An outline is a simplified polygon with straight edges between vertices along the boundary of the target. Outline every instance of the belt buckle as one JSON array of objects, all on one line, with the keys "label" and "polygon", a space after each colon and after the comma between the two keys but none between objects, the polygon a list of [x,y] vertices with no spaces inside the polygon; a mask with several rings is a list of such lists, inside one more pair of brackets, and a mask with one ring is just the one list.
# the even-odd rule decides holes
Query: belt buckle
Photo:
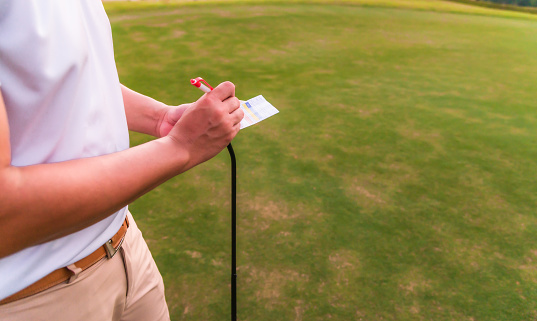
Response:
[{"label": "belt buckle", "polygon": [[118,248],[114,248],[112,244],[112,239],[108,240],[104,245],[104,246],[107,256],[108,259],[111,259],[118,251],[120,249],[124,239],[124,236],[120,241],[117,247]]}]

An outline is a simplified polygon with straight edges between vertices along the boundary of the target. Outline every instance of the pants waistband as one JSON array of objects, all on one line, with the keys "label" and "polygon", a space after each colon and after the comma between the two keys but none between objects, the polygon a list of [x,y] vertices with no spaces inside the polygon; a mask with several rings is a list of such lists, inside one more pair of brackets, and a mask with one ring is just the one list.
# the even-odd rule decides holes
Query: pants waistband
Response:
[{"label": "pants waistband", "polygon": [[[22,290],[0,301],[0,305],[9,303],[21,299],[25,298],[43,291],[68,280],[69,280],[74,273],[70,268],[65,267],[56,270]],[[80,272],[87,269],[105,257],[112,258],[121,247],[129,225],[128,218],[126,217],[122,225],[116,234],[102,246],[86,257],[73,264]]]}]

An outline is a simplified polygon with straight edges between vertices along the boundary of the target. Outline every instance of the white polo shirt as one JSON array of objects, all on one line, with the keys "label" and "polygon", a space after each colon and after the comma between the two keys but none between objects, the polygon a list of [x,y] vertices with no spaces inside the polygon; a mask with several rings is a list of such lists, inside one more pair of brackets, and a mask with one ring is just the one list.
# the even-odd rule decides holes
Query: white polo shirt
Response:
[{"label": "white polo shirt", "polygon": [[[58,162],[113,153],[129,148],[128,132],[120,85],[115,65],[110,24],[100,0],[0,0],[0,80],[8,117],[12,155],[12,165],[19,166]],[[104,220],[81,231],[53,241],[28,248],[0,260],[0,300],[28,286],[54,270],[67,266],[89,255],[116,233],[125,218],[126,212],[125,208]]]}]

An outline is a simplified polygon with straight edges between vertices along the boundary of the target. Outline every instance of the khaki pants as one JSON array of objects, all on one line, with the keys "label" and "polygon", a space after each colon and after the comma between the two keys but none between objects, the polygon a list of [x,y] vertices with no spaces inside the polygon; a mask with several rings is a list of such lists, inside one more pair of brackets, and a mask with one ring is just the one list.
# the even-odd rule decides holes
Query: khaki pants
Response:
[{"label": "khaki pants", "polygon": [[93,266],[77,275],[70,283],[63,283],[29,297],[0,306],[0,320],[7,321],[33,320],[60,321],[64,320],[103,321],[114,320],[129,321],[133,320],[146,321],[170,320],[169,314],[164,295],[164,285],[160,274],[139,229],[128,212],[130,224],[121,250],[111,259],[104,258]]}]

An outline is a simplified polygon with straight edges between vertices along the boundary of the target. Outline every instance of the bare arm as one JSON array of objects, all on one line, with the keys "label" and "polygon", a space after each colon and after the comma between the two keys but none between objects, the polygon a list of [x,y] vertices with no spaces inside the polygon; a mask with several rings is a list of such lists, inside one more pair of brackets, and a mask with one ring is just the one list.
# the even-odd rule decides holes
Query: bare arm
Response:
[{"label": "bare arm", "polygon": [[179,106],[169,106],[132,90],[122,85],[122,93],[128,125],[130,130],[158,137],[166,136],[173,127],[173,126],[181,117],[184,112],[191,104],[187,104]]},{"label": "bare arm", "polygon": [[211,158],[224,148],[238,132],[243,114],[239,107],[239,102],[234,96],[234,86],[230,83],[223,83],[212,92],[204,96],[190,106],[167,136],[155,140],[114,154],[57,163],[18,167],[10,166],[11,158],[9,140],[9,131],[4,103],[0,92],[0,234],[2,238],[0,249],[0,258],[30,246],[61,237],[82,229],[108,216],[168,179],[189,169]]}]

